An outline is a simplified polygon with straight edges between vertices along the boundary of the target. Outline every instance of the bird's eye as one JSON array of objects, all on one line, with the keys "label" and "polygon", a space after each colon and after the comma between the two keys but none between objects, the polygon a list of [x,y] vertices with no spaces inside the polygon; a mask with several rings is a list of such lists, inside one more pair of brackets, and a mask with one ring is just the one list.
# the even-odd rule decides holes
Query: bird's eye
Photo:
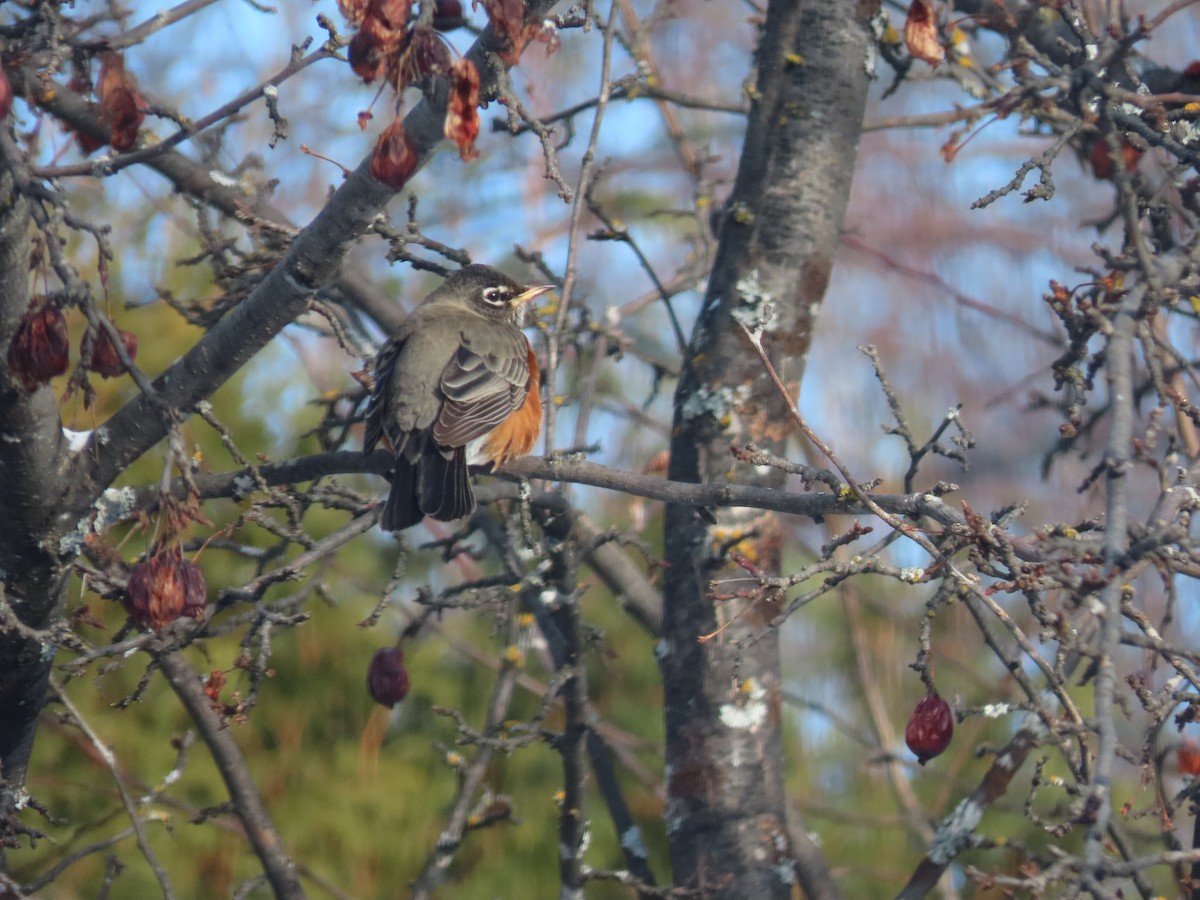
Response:
[{"label": "bird's eye", "polygon": [[502,306],[510,299],[511,291],[506,287],[500,286],[485,288],[482,292],[482,297],[484,301],[490,305],[497,306]]}]

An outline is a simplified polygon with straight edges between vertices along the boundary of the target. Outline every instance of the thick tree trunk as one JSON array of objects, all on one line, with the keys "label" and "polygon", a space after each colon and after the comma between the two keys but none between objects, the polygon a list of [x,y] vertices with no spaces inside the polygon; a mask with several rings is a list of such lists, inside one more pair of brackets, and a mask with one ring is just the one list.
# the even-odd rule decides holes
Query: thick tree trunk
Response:
[{"label": "thick tree trunk", "polygon": [[[0,354],[0,586],[0,822],[11,813],[20,794],[56,646],[27,630],[45,628],[61,596],[64,572],[57,546],[48,546],[38,538],[45,533],[41,526],[54,515],[65,492],[63,464],[66,453],[53,390],[44,387],[30,394],[10,377],[5,356]],[[13,172],[0,170],[0,348],[6,348],[29,304],[30,219],[27,203],[16,190]]]},{"label": "thick tree trunk", "polygon": [[[676,395],[669,477],[688,482],[727,481],[779,486],[785,477],[776,469],[763,473],[735,461],[729,446],[750,441],[781,454],[791,427],[785,408],[732,314],[755,312],[755,303],[769,297],[776,313],[764,336],[764,346],[785,381],[798,385],[810,344],[815,317],[826,288],[849,194],[868,83],[870,21],[878,3],[829,3],[822,0],[771,0],[762,32],[754,104],[734,190],[723,217],[718,255]],[[786,822],[781,726],[781,680],[777,632],[768,626],[779,610],[772,598],[713,599],[710,581],[746,574],[728,563],[730,547],[772,574],[780,570],[780,529],[775,515],[745,510],[723,511],[715,524],[693,507],[674,505],[667,508],[664,631],[660,660],[665,685],[668,824],[675,883],[706,890],[713,897],[790,898],[796,878],[811,897],[837,895],[819,853],[793,851]],[[754,586],[745,580],[731,583],[732,590]]]}]

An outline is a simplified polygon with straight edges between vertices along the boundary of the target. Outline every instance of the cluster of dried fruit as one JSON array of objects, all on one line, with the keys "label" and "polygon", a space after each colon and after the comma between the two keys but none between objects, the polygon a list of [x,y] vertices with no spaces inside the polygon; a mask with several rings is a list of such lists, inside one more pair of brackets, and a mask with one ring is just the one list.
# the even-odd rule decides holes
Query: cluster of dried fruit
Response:
[{"label": "cluster of dried fruit", "polygon": [[[76,131],[76,140],[84,154],[89,154],[108,143],[115,151],[124,152],[133,148],[140,128],[145,118],[147,104],[125,69],[123,57],[113,51],[101,54],[99,78],[95,86],[101,126],[107,128],[109,135],[107,141],[82,131]],[[90,92],[89,78],[85,72],[78,69],[67,86],[72,90],[83,95]]]},{"label": "cluster of dried fruit", "polygon": [[[449,79],[451,88],[449,106],[445,120],[445,136],[456,143],[464,160],[471,160],[479,155],[474,146],[479,130],[478,102],[479,94],[479,74],[475,66],[467,59],[452,60],[451,50],[437,32],[458,27],[463,21],[460,0],[437,0],[428,24],[413,16],[413,0],[339,0],[340,9],[349,23],[358,29],[348,43],[348,58],[353,71],[368,84],[381,79],[399,94],[409,85],[423,86],[429,79],[440,77]],[[371,175],[398,191],[416,170],[417,154],[397,115],[378,139],[372,158]],[[368,114],[358,117],[364,127]]]},{"label": "cluster of dried fruit", "polygon": [[[133,148],[145,116],[148,105],[125,70],[123,56],[114,52],[106,52],[100,56],[100,74],[94,91],[98,100],[99,130],[95,132],[75,131],[75,138],[82,152],[87,155],[108,144],[121,153]],[[7,74],[0,68],[0,119],[6,117],[11,110],[15,93]],[[85,96],[92,93],[91,77],[84,69],[78,67],[68,84],[70,90]]]},{"label": "cluster of dried fruit", "polygon": [[[479,157],[475,145],[480,126],[479,112],[480,75],[475,65],[467,58],[453,59],[451,49],[438,33],[459,27],[464,21],[461,0],[425,0],[432,3],[431,15],[414,14],[414,0],[337,0],[346,21],[357,29],[348,44],[348,60],[354,72],[368,84],[381,80],[399,94],[408,86],[426,87],[432,78],[446,78],[450,86],[443,136],[457,144],[464,162]],[[552,51],[558,42],[553,27],[525,22],[523,0],[481,0],[490,22],[498,55],[508,65],[516,62],[525,46],[533,39],[547,44]],[[398,191],[414,173],[419,157],[397,114],[378,139],[371,160],[371,176]],[[371,118],[370,113],[359,113],[360,128]]]},{"label": "cluster of dried fruit", "polygon": [[439,0],[436,5],[431,27],[411,22],[412,0],[341,0],[340,7],[348,22],[358,28],[348,45],[348,56],[352,69],[368,84],[383,78],[398,91],[428,75],[448,74],[452,62],[449,49],[436,32],[458,27],[463,21],[461,4],[456,0]]},{"label": "cluster of dried fruit", "polygon": [[[69,363],[69,340],[67,324],[61,309],[45,300],[35,299],[13,335],[7,350],[7,364],[11,375],[19,380],[30,393],[67,370]],[[87,333],[80,342],[84,368],[107,378],[119,376],[127,370],[106,328],[99,328],[90,340]],[[137,353],[137,337],[129,331],[117,329],[127,357],[133,362]]]}]

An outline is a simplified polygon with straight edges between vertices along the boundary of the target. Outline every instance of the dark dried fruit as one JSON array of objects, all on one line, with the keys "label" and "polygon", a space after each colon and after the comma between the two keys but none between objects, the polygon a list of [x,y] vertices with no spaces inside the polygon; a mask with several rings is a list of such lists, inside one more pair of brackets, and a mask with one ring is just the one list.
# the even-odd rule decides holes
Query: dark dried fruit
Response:
[{"label": "dark dried fruit", "polygon": [[905,43],[909,53],[914,57],[924,61],[932,66],[936,66],[945,60],[946,53],[938,35],[937,23],[932,0],[913,0],[908,10],[904,30]]},{"label": "dark dried fruit", "polygon": [[526,27],[524,21],[525,8],[523,0],[480,0],[487,14],[499,47],[498,54],[503,61],[511,65],[517,62],[531,35],[538,30],[537,26]]},{"label": "dark dried fruit", "polygon": [[347,57],[352,70],[357,75],[368,85],[383,75],[386,67],[386,60],[377,43],[365,29],[360,29],[351,38],[347,47]]},{"label": "dark dried fruit", "polygon": [[1178,751],[1178,770],[1181,775],[1200,776],[1200,743],[1189,737],[1180,744]]},{"label": "dark dried fruit", "polygon": [[918,702],[908,722],[905,732],[905,740],[908,747],[916,756],[921,765],[944,752],[951,740],[954,728],[954,717],[949,704],[935,692],[927,695]]},{"label": "dark dried fruit", "polygon": [[75,131],[75,137],[81,152],[86,156],[91,154],[105,145],[105,141],[82,131]]},{"label": "dark dried fruit", "polygon": [[213,704],[219,704],[220,700],[220,692],[225,687],[227,679],[225,673],[220,670],[213,670],[205,683],[204,692]]},{"label": "dark dried fruit", "polygon": [[102,118],[111,128],[111,138],[109,142],[114,149],[122,153],[134,147],[139,129],[145,117],[145,102],[125,71],[122,57],[118,54],[109,52],[102,56],[97,90]]},{"label": "dark dried fruit", "polygon": [[401,66],[398,88],[415,83],[423,76],[448,74],[454,65],[450,52],[439,36],[433,30],[422,28],[415,28],[410,36],[409,46]]},{"label": "dark dried fruit", "polygon": [[417,158],[400,119],[395,119],[381,135],[376,144],[371,160],[370,175],[395,190],[400,190],[412,175],[416,168]]},{"label": "dark dried fruit", "polygon": [[378,16],[370,15],[363,21],[361,28],[351,37],[347,50],[348,57],[352,70],[366,83],[370,83],[384,75],[387,70],[389,60],[402,50],[406,41],[406,32],[391,29]]},{"label": "dark dried fruit", "polygon": [[433,27],[439,31],[449,31],[460,27],[465,24],[462,5],[460,0],[435,0],[433,16]]},{"label": "dark dried fruit", "polygon": [[140,627],[160,631],[176,619],[185,615],[199,620],[204,615],[207,599],[207,590],[203,576],[196,564],[182,558],[181,552],[178,547],[172,550],[162,550],[153,554],[134,567],[127,582],[128,611]]},{"label": "dark dried fruit", "polygon": [[[400,67],[400,60],[409,41],[408,21],[413,0],[372,0],[361,20],[358,31],[350,39],[347,50],[348,59],[353,71],[368,84],[385,75],[396,80]],[[397,89],[403,88],[404,84],[399,83]]]},{"label": "dark dried fruit", "polygon": [[[1095,177],[1099,179],[1111,180],[1117,170],[1114,157],[1107,141],[1102,137],[1093,142],[1090,151],[1090,160]],[[1132,171],[1142,156],[1142,152],[1123,139],[1119,143],[1125,171]]]},{"label": "dark dried fruit", "polygon": [[474,145],[480,129],[480,122],[478,110],[480,78],[478,71],[470,60],[463,58],[453,65],[451,72],[452,83],[444,126],[444,136],[458,145],[463,162],[473,160],[480,155]]},{"label": "dark dried fruit", "polygon": [[382,705],[390,707],[404,699],[409,690],[409,678],[404,663],[404,655],[402,649],[397,646],[377,650],[370,662],[367,681],[369,691],[373,699]]},{"label": "dark dried fruit", "polygon": [[[92,345],[91,360],[85,363],[85,367],[105,378],[117,377],[125,373],[126,369],[106,329],[100,328]],[[131,361],[135,361],[138,347],[137,337],[131,332],[121,329],[117,329],[126,353]]]},{"label": "dark dried fruit", "polygon": [[19,323],[7,350],[7,363],[11,374],[21,381],[26,390],[32,392],[52,378],[66,372],[69,362],[69,339],[65,318],[60,310],[53,306],[44,306],[38,309],[31,309]]}]

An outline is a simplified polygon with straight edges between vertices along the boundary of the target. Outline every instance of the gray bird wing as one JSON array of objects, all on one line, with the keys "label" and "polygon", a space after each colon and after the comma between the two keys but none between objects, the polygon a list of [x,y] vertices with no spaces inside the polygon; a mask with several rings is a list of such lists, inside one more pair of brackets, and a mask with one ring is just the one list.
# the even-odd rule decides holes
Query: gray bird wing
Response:
[{"label": "gray bird wing", "polygon": [[385,436],[395,452],[413,458],[420,453],[422,441],[413,439],[429,429],[439,413],[441,399],[437,385],[440,373],[457,343],[458,323],[445,323],[441,317],[419,308],[402,323],[398,332],[385,344],[376,357],[374,365],[374,389],[367,410],[364,452],[370,452]]},{"label": "gray bird wing", "polygon": [[460,349],[442,371],[439,385],[444,401],[432,431],[434,441],[444,446],[459,447],[487,434],[522,406],[530,387],[527,340],[517,327],[503,323],[496,323],[485,328],[476,325],[469,335],[463,334]]},{"label": "gray bird wing", "polygon": [[395,336],[379,351],[374,364],[375,388],[367,408],[364,453],[372,450],[385,436],[395,452],[411,460],[418,458],[429,436],[443,448],[461,447],[492,430],[522,405],[530,385],[527,343],[519,328],[505,323],[483,323],[478,316],[423,305],[407,318]]}]

